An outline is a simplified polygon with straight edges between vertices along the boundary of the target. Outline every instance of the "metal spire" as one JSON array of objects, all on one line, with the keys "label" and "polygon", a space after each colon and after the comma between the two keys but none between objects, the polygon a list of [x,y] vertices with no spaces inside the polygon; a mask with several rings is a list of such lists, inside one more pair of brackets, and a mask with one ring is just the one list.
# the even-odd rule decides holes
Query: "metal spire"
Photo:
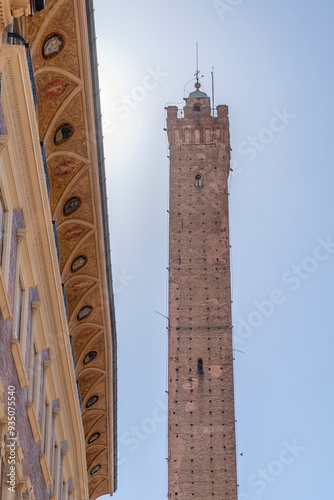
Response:
[{"label": "metal spire", "polygon": [[199,82],[199,76],[200,70],[199,72],[198,55],[198,42],[196,42],[196,72],[194,76],[196,77],[196,81],[195,85],[194,85],[196,89],[198,89],[202,86],[201,85]]}]

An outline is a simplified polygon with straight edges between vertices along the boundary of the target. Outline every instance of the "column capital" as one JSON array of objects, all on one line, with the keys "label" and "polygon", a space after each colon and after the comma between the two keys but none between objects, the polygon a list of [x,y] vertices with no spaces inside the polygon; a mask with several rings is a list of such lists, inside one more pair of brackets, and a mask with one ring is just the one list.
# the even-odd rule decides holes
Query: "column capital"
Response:
[{"label": "column capital", "polygon": [[26,229],[24,228],[18,228],[17,231],[17,241],[19,245],[26,236]]},{"label": "column capital", "polygon": [[47,371],[50,367],[52,362],[51,360],[44,360],[43,363],[43,368],[44,372],[48,372]]},{"label": "column capital", "polygon": [[41,303],[40,301],[33,301],[32,300],[31,305],[32,314],[35,315],[35,313],[39,310]]}]

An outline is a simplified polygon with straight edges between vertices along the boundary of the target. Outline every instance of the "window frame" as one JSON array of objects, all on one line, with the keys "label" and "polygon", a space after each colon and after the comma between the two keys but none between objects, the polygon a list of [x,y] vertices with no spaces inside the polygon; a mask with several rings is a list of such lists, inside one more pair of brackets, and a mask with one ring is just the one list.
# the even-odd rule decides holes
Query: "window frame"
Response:
[{"label": "window frame", "polygon": [[[41,324],[38,320],[38,312],[40,308],[40,301],[36,302],[31,302],[31,309],[32,314],[31,329],[30,351],[29,364],[29,381],[28,402],[34,404],[36,415],[39,415],[39,407],[40,391],[42,368],[42,355],[41,334],[40,330]],[[44,334],[42,340],[43,344],[45,344]]]},{"label": "window frame", "polygon": [[12,234],[13,210],[20,210],[20,204],[18,200],[18,195],[13,173],[12,159],[12,155],[9,149],[7,136],[0,136],[0,186],[5,208],[5,216],[4,239],[2,261],[0,265],[0,274],[2,274],[2,280],[7,289],[8,286],[10,265],[10,255]]},{"label": "window frame", "polygon": [[196,119],[201,118],[201,109],[199,104],[195,104],[193,108],[194,118]]},{"label": "window frame", "polygon": [[[27,247],[25,239],[26,229],[19,228],[17,231],[17,250],[16,269],[15,280],[14,307],[11,337],[11,348],[21,388],[27,387],[29,382],[26,364],[26,342],[28,314],[29,289],[33,284],[33,278],[29,276],[29,271],[27,263],[27,258],[22,254],[26,253]],[[22,305],[18,308],[19,302]],[[22,290],[22,296],[19,291]]]},{"label": "window frame", "polygon": [[[13,320],[12,339],[19,341],[20,346],[23,357],[25,357],[26,337],[27,330],[28,310],[29,289],[26,282],[22,269],[18,261],[18,269],[16,274],[15,287],[14,311],[13,316]],[[20,299],[20,306],[18,310],[19,303]]]},{"label": "window frame", "polygon": [[4,209],[4,222],[1,252],[0,269],[0,306],[3,318],[8,319],[12,316],[12,312],[9,299],[8,292],[9,269],[10,265],[11,232],[12,224],[12,216],[13,212],[10,208],[9,202],[9,197],[7,196],[3,176],[1,176],[2,170],[0,161],[0,199],[2,196],[2,200]]},{"label": "window frame", "polygon": [[[27,232],[25,228],[17,228],[16,232],[17,238],[17,250],[15,282],[14,307],[12,331],[11,337],[13,341],[18,339],[23,359],[25,366],[25,359],[28,313],[29,293],[29,289],[35,287],[35,281],[31,265],[31,262],[28,248],[26,234]],[[19,290],[20,284],[21,283],[23,292],[22,297],[22,306],[19,321],[18,319],[17,304],[18,306]],[[18,337],[18,325],[20,334]]]}]

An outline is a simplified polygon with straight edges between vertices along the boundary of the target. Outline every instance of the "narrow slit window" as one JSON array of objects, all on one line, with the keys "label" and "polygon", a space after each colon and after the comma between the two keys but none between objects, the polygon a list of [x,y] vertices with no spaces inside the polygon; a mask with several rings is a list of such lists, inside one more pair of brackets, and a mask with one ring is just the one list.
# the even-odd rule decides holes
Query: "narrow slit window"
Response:
[{"label": "narrow slit window", "polygon": [[198,372],[202,374],[203,372],[203,360],[200,358],[198,361]]},{"label": "narrow slit window", "polygon": [[202,178],[200,174],[196,174],[195,179],[195,186],[199,188],[200,187],[202,186]]}]

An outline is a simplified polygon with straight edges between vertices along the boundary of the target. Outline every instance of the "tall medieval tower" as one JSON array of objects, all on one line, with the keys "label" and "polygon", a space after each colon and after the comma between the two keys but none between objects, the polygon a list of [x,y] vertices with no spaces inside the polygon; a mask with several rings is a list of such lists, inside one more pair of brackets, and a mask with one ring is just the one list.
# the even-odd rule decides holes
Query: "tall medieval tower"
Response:
[{"label": "tall medieval tower", "polygon": [[199,90],[201,84],[197,82],[195,91],[186,98],[183,117],[179,117],[179,112],[176,106],[167,107],[167,124],[170,152],[170,213],[169,236],[169,345],[168,382],[169,404],[168,431],[168,498],[208,500],[212,498],[231,500],[237,500],[232,336],[228,204],[228,179],[230,168],[230,148],[228,107],[220,105],[213,113],[208,95]]}]

